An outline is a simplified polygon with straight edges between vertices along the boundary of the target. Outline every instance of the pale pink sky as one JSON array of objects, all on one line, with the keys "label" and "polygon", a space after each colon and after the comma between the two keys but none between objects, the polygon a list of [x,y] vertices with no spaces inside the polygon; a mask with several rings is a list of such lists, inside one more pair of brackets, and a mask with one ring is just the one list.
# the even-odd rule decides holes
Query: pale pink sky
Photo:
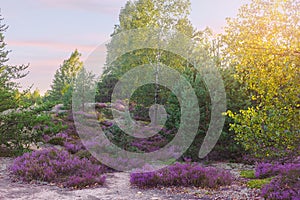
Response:
[{"label": "pale pink sky", "polygon": [[[9,64],[25,64],[30,63],[30,74],[22,80],[20,82],[24,88],[34,84],[33,89],[39,88],[42,93],[49,89],[55,72],[59,67],[62,62],[70,56],[71,52],[77,48],[82,54],[83,62],[91,52],[99,45],[107,41],[113,30],[114,25],[118,23],[118,17],[120,8],[124,6],[127,0],[8,0],[0,0],[1,12],[4,22],[10,27],[5,34],[5,39],[8,49],[13,51],[9,55],[10,59]],[[239,7],[250,0],[191,0],[192,6],[191,20],[194,26],[199,30],[201,30],[208,26],[216,32],[221,32],[225,22],[225,17],[234,17],[237,13]]]}]

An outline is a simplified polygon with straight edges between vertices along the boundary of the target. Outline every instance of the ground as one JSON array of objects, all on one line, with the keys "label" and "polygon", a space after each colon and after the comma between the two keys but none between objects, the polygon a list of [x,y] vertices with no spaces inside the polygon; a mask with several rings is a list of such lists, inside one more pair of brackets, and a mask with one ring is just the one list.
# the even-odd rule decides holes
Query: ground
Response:
[{"label": "ground", "polygon": [[19,182],[13,182],[6,168],[12,163],[13,159],[0,157],[0,200],[9,200],[13,199],[20,200],[25,200],[29,199],[34,200],[112,200],[163,200],[167,199],[182,200],[202,199],[207,200],[260,200],[259,194],[259,190],[250,189],[245,186],[243,179],[239,177],[240,170],[249,169],[253,168],[253,166],[230,163],[213,163],[212,166],[224,168],[231,171],[235,176],[237,180],[230,186],[221,187],[217,190],[212,190],[193,187],[173,187],[149,189],[140,189],[130,185],[129,178],[129,173],[123,172],[118,172],[110,174],[107,174],[107,180],[104,186],[96,188],[89,188],[81,190],[72,190],[51,185],[45,183],[35,184],[31,184]]}]

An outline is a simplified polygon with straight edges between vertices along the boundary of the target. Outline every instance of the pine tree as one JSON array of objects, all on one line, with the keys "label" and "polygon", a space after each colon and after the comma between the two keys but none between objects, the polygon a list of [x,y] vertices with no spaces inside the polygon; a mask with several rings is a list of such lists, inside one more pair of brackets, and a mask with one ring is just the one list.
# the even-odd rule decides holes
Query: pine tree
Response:
[{"label": "pine tree", "polygon": [[8,55],[11,51],[6,50],[6,44],[4,40],[4,32],[7,30],[8,26],[4,24],[2,24],[3,20],[1,13],[0,15],[0,103],[1,101],[0,108],[0,112],[4,111],[5,110],[18,107],[18,99],[16,98],[16,94],[18,90],[19,86],[19,84],[15,81],[18,79],[25,77],[28,74],[24,72],[29,66],[27,65],[14,66],[10,65],[7,64],[8,60],[9,60]]},{"label": "pine tree", "polygon": [[58,70],[57,68],[54,78],[53,83],[52,83],[50,92],[49,97],[52,101],[56,101],[61,102],[70,100],[73,86],[75,78],[78,72],[82,69],[83,63],[80,59],[81,54],[76,50],[71,54],[71,55],[69,59],[65,60]]}]

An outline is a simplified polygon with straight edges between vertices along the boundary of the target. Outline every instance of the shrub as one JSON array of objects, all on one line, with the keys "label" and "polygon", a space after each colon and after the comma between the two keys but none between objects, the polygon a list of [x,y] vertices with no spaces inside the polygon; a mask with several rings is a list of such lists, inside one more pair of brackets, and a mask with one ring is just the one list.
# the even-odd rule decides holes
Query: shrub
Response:
[{"label": "shrub", "polygon": [[299,194],[300,188],[300,163],[290,163],[282,164],[277,162],[275,163],[261,163],[257,165],[256,169],[255,176],[261,178],[273,176],[277,176],[269,183],[264,185],[262,189],[261,194],[264,198],[272,200],[296,200],[300,199],[300,192]]},{"label": "shrub", "polygon": [[39,151],[35,151],[31,153],[27,153],[15,159],[13,164],[10,168],[11,173],[21,180],[26,182],[37,181],[42,181],[54,183],[61,185],[65,187],[69,187],[80,188],[88,186],[97,185],[97,184],[102,185],[105,180],[105,176],[101,175],[105,172],[106,167],[100,165],[96,165],[92,164],[89,160],[84,158],[82,159],[76,156],[70,154],[66,151],[60,151],[56,149],[52,148],[53,149],[46,149]]},{"label": "shrub", "polygon": [[284,164],[278,163],[259,163],[256,167],[255,172],[255,176],[259,178],[263,178],[273,176],[275,176],[279,174],[285,174],[293,170],[300,169],[300,163],[288,163]]},{"label": "shrub", "polygon": [[56,134],[67,129],[68,128],[67,125],[63,125],[62,121],[60,121],[56,119],[52,119],[50,120],[46,123],[44,124],[45,126],[45,128],[43,132],[45,134],[51,135]]},{"label": "shrub", "polygon": [[20,110],[18,111],[14,111],[10,113],[4,114],[0,114],[0,145],[3,145],[16,155],[21,154],[28,149],[31,144],[39,142],[42,138],[42,134],[47,128],[46,124],[50,122],[51,119],[49,115],[39,113],[34,110]]},{"label": "shrub", "polygon": [[264,186],[262,190],[262,194],[261,194],[264,198],[272,200],[299,200],[300,198],[300,168],[292,170],[291,170],[285,174],[282,174],[275,178],[268,184]]},{"label": "shrub", "polygon": [[196,186],[201,187],[216,188],[222,185],[228,185],[232,183],[233,179],[232,175],[227,171],[215,168],[209,167],[205,168],[199,165],[190,163],[185,163],[183,164],[179,163],[175,163],[175,164],[159,170],[151,172],[137,172],[131,173],[130,178],[130,183],[141,187],[145,187],[168,186]]},{"label": "shrub", "polygon": [[81,150],[85,150],[85,148],[81,142],[82,141],[78,140],[76,141],[68,142],[64,142],[64,146],[66,150],[73,154],[75,154],[79,151]]}]

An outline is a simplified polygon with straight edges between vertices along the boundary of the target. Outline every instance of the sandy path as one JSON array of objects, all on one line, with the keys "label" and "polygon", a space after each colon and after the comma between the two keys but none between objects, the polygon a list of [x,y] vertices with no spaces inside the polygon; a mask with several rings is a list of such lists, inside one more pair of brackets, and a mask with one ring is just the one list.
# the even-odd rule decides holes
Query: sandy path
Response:
[{"label": "sandy path", "polygon": [[35,184],[29,184],[18,182],[12,182],[8,173],[7,168],[12,162],[13,158],[4,158],[0,157],[0,200],[82,200],[165,200],[169,199],[176,200],[193,200],[197,199],[206,200],[263,200],[259,195],[259,190],[251,189],[247,188],[243,182],[239,177],[240,170],[250,167],[245,165],[237,164],[233,165],[228,163],[218,163],[214,166],[230,170],[238,179],[231,184],[233,185],[220,187],[218,190],[214,190],[192,187],[170,187],[144,190],[131,186],[129,182],[129,173],[121,172],[111,174],[107,174],[107,180],[104,186],[97,188],[92,188],[80,190],[72,190],[50,185],[46,183],[37,185]]},{"label": "sandy path", "polygon": [[103,187],[80,190],[72,190],[60,188],[56,186],[45,185],[23,184],[25,183],[12,182],[6,169],[13,160],[10,158],[0,158],[0,199],[7,200],[15,199],[18,200],[64,200],[136,200],[134,199],[143,200],[177,199],[198,199],[192,195],[186,194],[167,194],[171,192],[157,189],[140,190],[137,188],[131,187],[129,181],[129,174],[124,172],[118,173],[108,174],[106,183]]}]

